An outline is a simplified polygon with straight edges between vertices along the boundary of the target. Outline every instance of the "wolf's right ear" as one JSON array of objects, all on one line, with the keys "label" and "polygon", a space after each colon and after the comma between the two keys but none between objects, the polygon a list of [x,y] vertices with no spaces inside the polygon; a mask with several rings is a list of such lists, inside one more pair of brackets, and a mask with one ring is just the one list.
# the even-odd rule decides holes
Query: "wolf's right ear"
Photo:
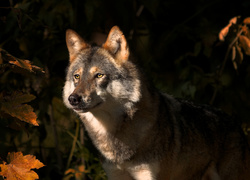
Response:
[{"label": "wolf's right ear", "polygon": [[70,58],[70,62],[73,62],[76,57],[76,56],[82,49],[86,49],[86,48],[90,47],[89,44],[88,44],[74,31],[70,29],[69,28],[66,32],[66,42],[69,53]]}]

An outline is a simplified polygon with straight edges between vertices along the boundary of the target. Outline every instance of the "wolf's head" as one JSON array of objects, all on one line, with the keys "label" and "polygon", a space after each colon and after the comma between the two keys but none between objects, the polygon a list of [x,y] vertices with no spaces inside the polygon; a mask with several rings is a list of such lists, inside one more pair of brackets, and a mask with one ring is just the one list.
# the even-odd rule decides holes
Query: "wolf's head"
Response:
[{"label": "wolf's head", "polygon": [[[69,52],[69,59],[70,63],[68,68],[65,86],[64,87],[63,96],[64,102],[68,108],[72,109],[78,113],[82,113],[109,107],[122,106],[126,108],[132,108],[133,104],[139,101],[141,96],[140,87],[140,82],[138,72],[134,64],[129,59],[129,50],[126,39],[123,34],[117,26],[114,26],[110,31],[106,41],[101,47],[97,46],[92,47],[83,40],[77,33],[72,30],[67,30],[66,35],[66,41]],[[113,106],[109,105],[113,104]]]}]

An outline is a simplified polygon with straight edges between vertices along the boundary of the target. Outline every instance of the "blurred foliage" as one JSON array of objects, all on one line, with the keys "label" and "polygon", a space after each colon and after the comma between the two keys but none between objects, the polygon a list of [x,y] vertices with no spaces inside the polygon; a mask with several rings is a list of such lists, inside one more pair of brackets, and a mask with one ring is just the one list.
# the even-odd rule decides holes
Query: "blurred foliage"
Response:
[{"label": "blurred foliage", "polygon": [[[95,150],[77,117],[64,106],[62,100],[62,88],[64,84],[65,72],[68,62],[68,54],[65,42],[65,30],[71,28],[75,30],[89,42],[99,44],[103,43],[110,28],[114,25],[118,25],[126,36],[137,62],[144,70],[145,76],[149,77],[158,88],[175,96],[192,100],[199,103],[211,104],[242,120],[246,133],[248,132],[250,101],[250,59],[243,47],[244,59],[238,66],[236,71],[232,62],[227,60],[223,66],[229,45],[235,37],[226,37],[222,43],[218,37],[220,32],[228,23],[230,19],[240,15],[243,19],[250,16],[249,12],[250,4],[248,0],[233,2],[222,0],[196,0],[192,1],[170,0],[123,0],[119,1],[87,0],[5,0],[0,2],[0,47],[19,59],[28,59],[34,67],[41,67],[45,72],[41,74],[33,71],[31,66],[26,67],[32,69],[26,71],[15,68],[16,64],[8,65],[0,59],[0,93],[8,96],[16,92],[33,95],[37,98],[27,103],[34,108],[39,126],[32,126],[16,119],[11,119],[7,116],[1,116],[0,123],[0,161],[11,151],[21,151],[25,154],[33,154],[47,166],[37,171],[41,179],[75,179],[79,178],[92,179],[105,179],[105,174],[101,167]],[[227,59],[232,59],[230,54]]]}]

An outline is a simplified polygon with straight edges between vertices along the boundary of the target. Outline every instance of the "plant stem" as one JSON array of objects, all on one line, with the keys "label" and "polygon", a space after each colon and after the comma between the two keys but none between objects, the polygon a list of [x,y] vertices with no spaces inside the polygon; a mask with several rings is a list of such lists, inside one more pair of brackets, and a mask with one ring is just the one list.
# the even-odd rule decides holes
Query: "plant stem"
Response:
[{"label": "plant stem", "polygon": [[79,119],[77,119],[76,122],[76,128],[75,135],[73,141],[71,150],[67,163],[66,169],[68,169],[70,165],[70,163],[72,159],[74,152],[75,148],[78,138],[80,126]]},{"label": "plant stem", "polygon": [[[235,38],[233,40],[229,45],[224,59],[221,67],[218,73],[217,74],[216,79],[216,83],[221,81],[218,80],[221,78],[221,77],[225,67],[225,65],[228,59],[229,54],[232,48],[238,39],[241,34],[242,34],[243,30],[243,28],[241,28],[241,29],[237,34]],[[214,90],[214,92],[211,99],[209,103],[211,105],[213,104],[216,97],[218,90],[218,88],[217,83]]]},{"label": "plant stem", "polygon": [[51,123],[52,128],[54,136],[55,146],[55,151],[57,152],[55,152],[57,155],[57,159],[60,169],[64,168],[63,167],[63,165],[61,155],[59,148],[59,142],[58,138],[57,127],[54,119],[53,108],[53,107],[50,103],[49,108],[49,112]]}]

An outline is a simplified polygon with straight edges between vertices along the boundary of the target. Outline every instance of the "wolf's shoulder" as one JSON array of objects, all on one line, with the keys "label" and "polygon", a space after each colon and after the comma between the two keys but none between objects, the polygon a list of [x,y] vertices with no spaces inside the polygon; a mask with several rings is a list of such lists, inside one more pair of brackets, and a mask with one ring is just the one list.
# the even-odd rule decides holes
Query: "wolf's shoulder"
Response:
[{"label": "wolf's shoulder", "polygon": [[175,98],[169,95],[165,94],[163,95],[166,101],[167,101],[168,106],[172,108],[172,112],[176,118],[176,120],[201,131],[208,129],[215,130],[215,131],[221,129],[236,129],[240,128],[241,124],[240,120],[228,114],[222,110],[213,106],[205,104],[199,104],[191,101],[178,98]]}]

